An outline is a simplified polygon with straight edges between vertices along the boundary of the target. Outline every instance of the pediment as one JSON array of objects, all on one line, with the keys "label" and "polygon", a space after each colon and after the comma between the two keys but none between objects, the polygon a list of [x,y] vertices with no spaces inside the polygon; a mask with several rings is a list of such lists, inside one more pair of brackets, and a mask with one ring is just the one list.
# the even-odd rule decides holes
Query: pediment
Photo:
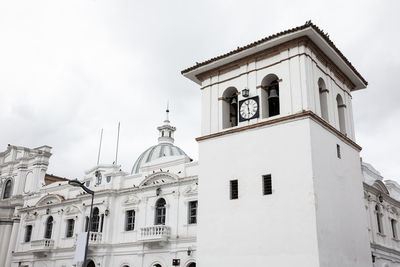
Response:
[{"label": "pediment", "polygon": [[36,206],[44,206],[52,204],[61,203],[64,199],[64,197],[60,195],[55,194],[51,194],[43,197],[37,202]]},{"label": "pediment", "polygon": [[179,178],[175,175],[168,172],[158,172],[152,174],[146,178],[145,179],[145,180],[140,183],[139,187],[142,187],[154,185],[160,185],[168,183],[177,181],[178,179]]},{"label": "pediment", "polygon": [[198,184],[196,183],[192,183],[194,184],[189,185],[184,189],[183,194],[183,195],[187,196],[191,196],[199,194],[198,193]]},{"label": "pediment", "polygon": [[37,216],[37,212],[33,212],[35,213],[27,213],[24,218],[25,221],[31,221],[35,220]]},{"label": "pediment", "polygon": [[376,180],[373,185],[373,187],[374,187],[380,191],[388,195],[389,195],[389,192],[387,188],[383,182],[379,180]]},{"label": "pediment", "polygon": [[125,206],[130,205],[136,205],[140,203],[140,199],[137,196],[133,195],[129,195],[129,197],[128,195],[123,203]]},{"label": "pediment", "polygon": [[81,210],[76,206],[68,206],[65,210],[65,214],[67,215],[71,215],[80,214],[81,212]]}]

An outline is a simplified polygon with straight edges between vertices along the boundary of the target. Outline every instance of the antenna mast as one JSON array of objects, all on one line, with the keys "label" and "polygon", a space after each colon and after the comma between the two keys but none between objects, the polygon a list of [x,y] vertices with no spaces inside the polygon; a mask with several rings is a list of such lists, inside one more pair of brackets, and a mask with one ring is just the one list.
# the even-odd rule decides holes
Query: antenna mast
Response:
[{"label": "antenna mast", "polygon": [[116,152],[115,161],[115,165],[117,165],[118,153],[119,143],[120,127],[120,121],[118,124],[118,132],[117,137]]},{"label": "antenna mast", "polygon": [[102,139],[103,133],[103,129],[102,127],[101,132],[100,141],[98,154],[97,165],[99,165],[100,155],[101,151]]}]

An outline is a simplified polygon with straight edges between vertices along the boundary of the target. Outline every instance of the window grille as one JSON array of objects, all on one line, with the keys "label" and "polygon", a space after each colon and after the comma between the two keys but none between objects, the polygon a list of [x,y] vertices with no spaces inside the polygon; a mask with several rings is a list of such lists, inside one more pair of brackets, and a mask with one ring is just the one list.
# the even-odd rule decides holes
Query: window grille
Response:
[{"label": "window grille", "polygon": [[161,198],[156,202],[155,217],[155,225],[165,225],[166,213],[166,203],[164,199],[162,198]]},{"label": "window grille", "polygon": [[125,229],[126,231],[130,231],[134,230],[135,222],[135,211],[133,210],[130,210],[126,211],[126,220]]},{"label": "window grille", "polygon": [[68,219],[67,222],[66,237],[69,238],[67,237],[72,237],[74,232],[74,228],[75,220],[73,219]]},{"label": "window grille", "polygon": [[99,210],[96,206],[96,208],[94,208],[93,213],[91,227],[90,231],[93,232],[98,232],[99,230],[100,218],[99,214]]},{"label": "window grille", "polygon": [[197,222],[197,211],[198,201],[190,201],[189,204],[189,224],[196,224]]}]

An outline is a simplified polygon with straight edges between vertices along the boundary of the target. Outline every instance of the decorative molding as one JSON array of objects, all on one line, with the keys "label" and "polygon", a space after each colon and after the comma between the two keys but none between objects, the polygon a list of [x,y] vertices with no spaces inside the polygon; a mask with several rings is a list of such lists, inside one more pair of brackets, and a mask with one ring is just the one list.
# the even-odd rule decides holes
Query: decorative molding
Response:
[{"label": "decorative molding", "polygon": [[178,176],[173,174],[169,172],[160,171],[152,174],[145,178],[139,185],[139,187],[143,187],[153,185],[160,185],[171,182],[176,182],[174,181],[178,180]]},{"label": "decorative molding", "polygon": [[358,151],[360,151],[363,149],[359,145],[331,125],[323,119],[311,111],[302,111],[302,112],[290,115],[264,121],[246,126],[238,127],[220,132],[212,134],[199,137],[195,139],[198,142],[222,136],[252,129],[266,126],[280,123],[285,122],[292,120],[306,118],[311,118],[322,126],[326,128],[332,133],[349,145]]},{"label": "decorative molding", "polygon": [[49,194],[43,197],[37,202],[36,206],[44,206],[56,203],[61,203],[64,199],[64,197],[60,195],[56,194]]},{"label": "decorative molding", "polygon": [[[149,185],[149,186],[138,188],[140,187],[135,187],[116,189],[112,189],[106,190],[96,191],[96,197],[102,197],[120,195],[125,195],[137,193],[147,192],[151,191],[160,186],[160,185]],[[41,207],[33,206],[27,206],[19,209],[20,212],[29,212],[33,210],[39,209],[54,208],[65,205],[70,204],[78,203],[82,203],[86,204],[90,206],[90,201],[91,195],[84,193],[86,194],[78,195],[73,198],[64,200],[62,203],[53,203],[46,206]],[[164,189],[165,188],[173,187],[179,185],[183,185],[194,181],[198,181],[198,175],[191,175],[193,176],[188,176],[180,178],[173,182],[166,184],[162,185]],[[148,196],[151,198],[152,196]]]},{"label": "decorative molding", "polygon": [[197,183],[195,183],[190,185],[189,185],[184,189],[183,194],[185,196],[193,196],[198,194],[198,187]]},{"label": "decorative molding", "polygon": [[28,213],[24,216],[24,220],[27,222],[33,221],[36,220],[38,213],[36,212],[32,213]]},{"label": "decorative molding", "polygon": [[[279,45],[254,54],[222,66],[197,75],[197,78],[202,81],[208,78],[219,75],[219,71],[233,65],[244,65],[250,62],[255,62],[276,55],[278,50],[281,52],[299,46],[303,46],[310,49],[311,52],[314,53],[318,60],[332,71],[339,80],[348,86],[351,91],[355,86],[351,80],[325,55],[311,39],[305,36],[292,40]],[[302,52],[280,60],[263,67],[253,69],[223,80],[201,87],[201,90],[205,88],[231,80],[250,73],[274,66],[295,57],[304,56],[310,58],[323,73],[333,80],[336,85],[345,92],[348,92],[339,85],[333,77],[324,70],[313,57],[306,52]]]},{"label": "decorative molding", "polygon": [[399,251],[389,248],[386,247],[375,243],[371,243],[371,248],[387,252],[388,253],[390,253],[400,256],[400,251]]},{"label": "decorative molding", "polygon": [[82,212],[77,206],[73,205],[69,206],[65,209],[65,213],[66,215],[70,215],[81,214]]},{"label": "decorative molding", "polygon": [[133,195],[128,195],[127,197],[126,195],[125,201],[123,203],[124,206],[138,205],[139,204],[141,200],[137,196]]}]

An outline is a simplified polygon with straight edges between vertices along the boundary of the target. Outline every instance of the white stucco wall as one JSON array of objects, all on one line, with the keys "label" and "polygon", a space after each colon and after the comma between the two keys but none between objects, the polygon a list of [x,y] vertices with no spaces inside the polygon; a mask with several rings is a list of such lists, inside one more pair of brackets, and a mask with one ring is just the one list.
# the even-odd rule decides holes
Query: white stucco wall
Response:
[{"label": "white stucco wall", "polygon": [[[345,267],[362,267],[371,266],[371,257],[363,197],[362,180],[359,152],[353,148],[316,122],[310,120],[313,175],[314,188],[316,201],[316,212],[320,266],[329,267],[334,267],[338,266]],[[339,145],[341,158],[337,158],[337,145]]]},{"label": "white stucco wall", "polygon": [[[313,188],[311,158],[310,134],[307,119],[251,130],[199,142],[199,154],[201,182],[199,186],[198,265],[201,266],[247,266],[250,262],[252,266],[263,266],[267,264],[273,266],[319,266],[315,211],[315,202]],[[272,174],[273,195],[262,195],[262,176],[266,174]],[[229,180],[238,179],[239,189],[239,199],[230,201],[229,188]]]}]

